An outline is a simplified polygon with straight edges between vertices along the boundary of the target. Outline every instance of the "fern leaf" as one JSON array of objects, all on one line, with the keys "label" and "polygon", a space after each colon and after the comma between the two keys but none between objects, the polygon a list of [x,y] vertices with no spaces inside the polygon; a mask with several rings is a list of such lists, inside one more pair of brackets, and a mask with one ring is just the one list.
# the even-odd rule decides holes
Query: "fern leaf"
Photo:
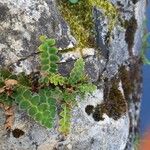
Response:
[{"label": "fern leaf", "polygon": [[[41,71],[47,74],[48,75],[55,73],[56,73],[58,72],[58,68],[57,61],[58,63],[60,59],[59,58],[57,55],[58,51],[58,49],[54,46],[56,43],[54,39],[48,39],[45,37],[41,37],[41,41],[43,42],[39,47],[40,55],[41,67]],[[48,84],[48,80],[44,80],[41,80],[42,83],[44,81],[44,83],[47,82]]]},{"label": "fern leaf", "polygon": [[70,131],[70,126],[71,112],[70,108],[66,106],[68,105],[64,104],[62,106],[62,110],[60,114],[61,118],[59,121],[59,126],[60,124],[59,130],[61,133],[68,134]]},{"label": "fern leaf", "polygon": [[74,67],[71,72],[70,74],[69,81],[70,84],[73,85],[77,83],[83,79],[85,75],[84,73],[84,69],[85,63],[83,59],[84,58],[81,58],[79,59],[75,62]]},{"label": "fern leaf", "polygon": [[93,84],[91,83],[83,83],[85,84],[81,84],[77,86],[77,89],[80,91],[78,92],[82,94],[91,93],[96,90],[97,87]]},{"label": "fern leaf", "polygon": [[52,98],[49,90],[48,89],[44,89],[42,90],[37,94],[32,94],[30,90],[25,87],[21,86],[17,88],[16,92],[13,96],[18,104],[19,104],[19,108],[26,111],[28,114],[30,116],[35,120],[38,122],[42,123],[40,124],[48,128],[54,127],[53,126],[54,120],[56,112],[56,103],[55,99]]},{"label": "fern leaf", "polygon": [[55,86],[59,85],[63,86],[61,85],[65,84],[66,78],[62,76],[59,74],[51,74],[49,78],[50,82],[51,83],[55,85]]},{"label": "fern leaf", "polygon": [[44,35],[41,35],[39,38],[41,42],[43,42],[48,38]]},{"label": "fern leaf", "polygon": [[74,92],[71,92],[71,93],[66,90],[63,92],[63,99],[65,103],[71,106],[73,106],[76,102],[76,95],[78,95]]}]

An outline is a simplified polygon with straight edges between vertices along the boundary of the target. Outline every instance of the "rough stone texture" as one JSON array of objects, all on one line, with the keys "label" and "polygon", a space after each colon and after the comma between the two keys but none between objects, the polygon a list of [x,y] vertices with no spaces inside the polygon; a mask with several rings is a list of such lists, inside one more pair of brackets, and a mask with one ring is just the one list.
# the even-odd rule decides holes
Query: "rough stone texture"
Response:
[{"label": "rough stone texture", "polygon": [[[142,33],[142,24],[145,10],[144,5],[145,0],[140,0],[134,4],[132,0],[109,0],[118,8],[120,17],[128,21],[134,17],[137,21],[138,27],[132,35],[133,37],[133,45],[128,45],[131,43],[126,40],[127,30],[119,21],[112,32],[113,37],[109,43],[106,43],[104,39],[106,38],[108,30],[107,21],[108,23],[107,17],[103,15],[102,11],[98,8],[94,7],[93,11],[96,35],[96,39],[98,48],[94,49],[95,48],[88,49],[85,47],[83,51],[86,64],[86,70],[91,80],[96,83],[98,89],[95,93],[86,96],[84,100],[78,97],[78,107],[73,108],[71,122],[72,126],[70,134],[65,139],[58,131],[58,115],[57,117],[54,128],[49,130],[42,127],[27,116],[25,112],[21,112],[15,109],[15,120],[12,131],[8,132],[5,130],[3,125],[5,118],[3,111],[0,109],[0,137],[0,150],[52,150],[56,149],[61,150],[125,150],[123,149],[132,150],[134,146],[134,139],[138,132],[139,116],[141,93],[141,67],[139,55]],[[15,73],[24,72],[27,74],[38,70],[39,64],[37,50],[38,45],[40,44],[38,40],[39,35],[44,34],[57,40],[57,45],[62,53],[61,62],[59,65],[59,72],[66,76],[70,71],[76,59],[81,56],[80,52],[78,50],[74,51],[63,52],[64,49],[73,47],[76,43],[76,41],[70,33],[70,28],[65,21],[58,10],[56,0],[6,0],[4,1],[0,0],[0,28],[0,67],[11,67]],[[107,88],[108,90],[106,79],[109,80],[119,76],[119,70],[122,65],[129,71],[129,81],[134,89],[131,93],[127,95],[125,84],[122,80],[119,89],[121,91],[127,102],[129,107],[126,112],[121,117],[116,120],[112,119],[107,115],[103,113],[104,120],[98,121],[94,121],[93,117],[85,112],[86,105],[92,105],[94,106],[102,104],[105,100]],[[24,134],[18,138],[14,138],[13,131],[16,127],[24,132]]]}]

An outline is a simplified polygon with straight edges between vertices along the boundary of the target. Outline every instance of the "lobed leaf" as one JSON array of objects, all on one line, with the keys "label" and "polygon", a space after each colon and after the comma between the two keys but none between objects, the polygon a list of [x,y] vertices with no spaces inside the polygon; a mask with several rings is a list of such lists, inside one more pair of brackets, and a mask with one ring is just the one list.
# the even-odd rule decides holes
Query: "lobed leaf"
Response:
[{"label": "lobed leaf", "polygon": [[85,75],[84,73],[84,69],[85,63],[83,59],[84,58],[81,58],[79,59],[75,62],[74,67],[71,72],[70,74],[69,81],[70,84],[73,85],[79,82],[80,81],[82,81]]},{"label": "lobed leaf", "polygon": [[60,114],[61,118],[59,121],[59,126],[60,124],[59,130],[61,133],[68,134],[70,131],[70,124],[71,114],[70,116],[71,112],[71,111],[69,107],[65,104],[62,105],[62,110]]}]

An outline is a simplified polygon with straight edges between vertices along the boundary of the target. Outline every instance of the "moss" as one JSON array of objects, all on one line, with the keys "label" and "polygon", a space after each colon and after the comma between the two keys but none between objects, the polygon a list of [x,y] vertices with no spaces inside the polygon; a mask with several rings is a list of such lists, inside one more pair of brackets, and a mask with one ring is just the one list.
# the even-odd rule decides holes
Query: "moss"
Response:
[{"label": "moss", "polygon": [[102,1],[96,0],[90,0],[84,1],[82,0],[75,4],[72,4],[67,1],[69,0],[58,0],[59,6],[59,8],[63,16],[68,23],[71,29],[71,34],[77,39],[79,48],[91,47],[95,47],[95,40],[93,30],[93,24],[94,26],[92,12],[93,6],[96,6],[102,9],[105,16],[107,16],[109,21],[109,26],[108,24],[110,31],[114,26],[114,25],[116,22],[117,10],[113,5],[113,4],[106,0],[100,0]]},{"label": "moss", "polygon": [[119,71],[119,75],[122,82],[122,86],[124,91],[125,97],[127,99],[128,99],[130,94],[131,94],[133,89],[130,76],[130,71],[127,71],[125,67],[126,66],[121,66],[123,67],[120,67]]},{"label": "moss", "polygon": [[130,20],[125,22],[126,33],[125,34],[125,41],[126,41],[128,45],[129,55],[132,56],[132,49],[134,42],[134,36],[137,29],[137,21],[134,16],[130,19]]},{"label": "moss", "polygon": [[85,47],[92,47],[93,45],[94,44],[90,42],[93,37],[92,35],[93,35],[92,31],[93,27],[92,14],[92,5],[91,5],[87,2],[81,0],[76,4],[71,4],[67,1],[69,0],[59,0],[59,7],[65,19],[68,23],[71,28],[71,32],[74,37],[78,40],[78,47],[84,48]]},{"label": "moss", "polygon": [[110,83],[112,83],[112,85],[109,91],[108,95],[108,99],[101,104],[96,106],[94,111],[93,116],[94,120],[97,121],[104,120],[103,115],[104,113],[108,115],[109,117],[114,119],[115,120],[119,119],[122,115],[126,113],[127,107],[126,102],[121,92],[118,88],[118,84],[119,84],[118,80],[114,80]]}]

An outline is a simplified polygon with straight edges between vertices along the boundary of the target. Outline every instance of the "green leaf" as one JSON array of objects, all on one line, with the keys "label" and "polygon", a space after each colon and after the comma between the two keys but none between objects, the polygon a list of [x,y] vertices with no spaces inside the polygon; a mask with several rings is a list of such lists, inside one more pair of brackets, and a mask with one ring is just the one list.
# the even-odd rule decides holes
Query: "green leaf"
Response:
[{"label": "green leaf", "polygon": [[40,52],[43,52],[48,50],[48,44],[46,43],[42,44],[41,44],[38,49],[39,49]]},{"label": "green leaf", "polygon": [[68,108],[66,104],[63,104],[62,106],[62,110],[60,114],[61,118],[59,121],[59,126],[60,124],[59,130],[61,133],[68,134],[70,131],[70,121],[71,117],[70,112],[71,114],[70,108]]},{"label": "green leaf", "polygon": [[41,103],[43,104],[40,104],[38,108],[40,110],[38,111],[44,112],[46,109],[47,111],[49,107],[50,106],[45,103]]},{"label": "green leaf", "polygon": [[28,115],[32,117],[33,116],[35,116],[38,112],[38,111],[37,107],[33,106],[32,107],[28,109]]},{"label": "green leaf", "polygon": [[77,86],[77,88],[79,91],[79,93],[86,94],[87,93],[91,93],[97,89],[97,88],[94,84],[90,83],[86,83],[88,84],[81,84]]},{"label": "green leaf", "polygon": [[51,74],[50,78],[49,76],[50,83],[54,84],[55,86],[60,85],[61,85],[65,84],[66,78],[62,76],[59,74]]},{"label": "green leaf", "polygon": [[31,102],[33,105],[37,105],[38,106],[40,102],[40,96],[36,94],[37,95],[33,95],[31,101]]},{"label": "green leaf", "polygon": [[54,46],[56,43],[57,42],[53,39],[47,39],[46,42],[50,48],[51,47]]},{"label": "green leaf", "polygon": [[[44,72],[44,76],[47,75],[47,77],[52,73],[57,73],[58,71],[58,67],[57,62],[59,61],[59,57],[57,56],[58,50],[55,46],[54,48],[54,46],[56,43],[54,39],[47,39],[43,38],[45,39],[41,41],[43,42],[39,47],[40,55],[41,67],[41,71]],[[50,82],[47,80],[43,80],[42,78],[41,83],[44,82],[42,83],[47,84]],[[42,77],[43,79],[43,74]]]},{"label": "green leaf", "polygon": [[18,104],[19,104],[19,108],[25,110],[30,117],[31,117],[47,128],[50,127],[52,127],[56,113],[56,103],[55,99],[51,97],[51,93],[50,89],[46,88],[39,91],[39,93],[34,94],[33,95],[29,89],[23,86],[19,86],[16,90],[14,95],[13,96]]},{"label": "green leaf", "polygon": [[47,38],[45,35],[41,35],[39,38],[41,42],[45,42]]},{"label": "green leaf", "polygon": [[23,100],[19,103],[19,109],[24,109],[22,110],[27,109],[31,106],[29,105],[31,105],[29,101]]},{"label": "green leaf", "polygon": [[78,59],[75,63],[74,66],[74,67],[71,72],[70,74],[69,81],[70,84],[73,85],[79,82],[80,81],[82,81],[85,75],[84,70],[85,63],[84,62],[83,58]]},{"label": "green leaf", "polygon": [[51,54],[50,57],[50,61],[54,62],[58,62],[59,61],[59,57],[57,55]]},{"label": "green leaf", "polygon": [[57,54],[58,50],[56,47],[49,47],[49,50],[50,54]]}]

